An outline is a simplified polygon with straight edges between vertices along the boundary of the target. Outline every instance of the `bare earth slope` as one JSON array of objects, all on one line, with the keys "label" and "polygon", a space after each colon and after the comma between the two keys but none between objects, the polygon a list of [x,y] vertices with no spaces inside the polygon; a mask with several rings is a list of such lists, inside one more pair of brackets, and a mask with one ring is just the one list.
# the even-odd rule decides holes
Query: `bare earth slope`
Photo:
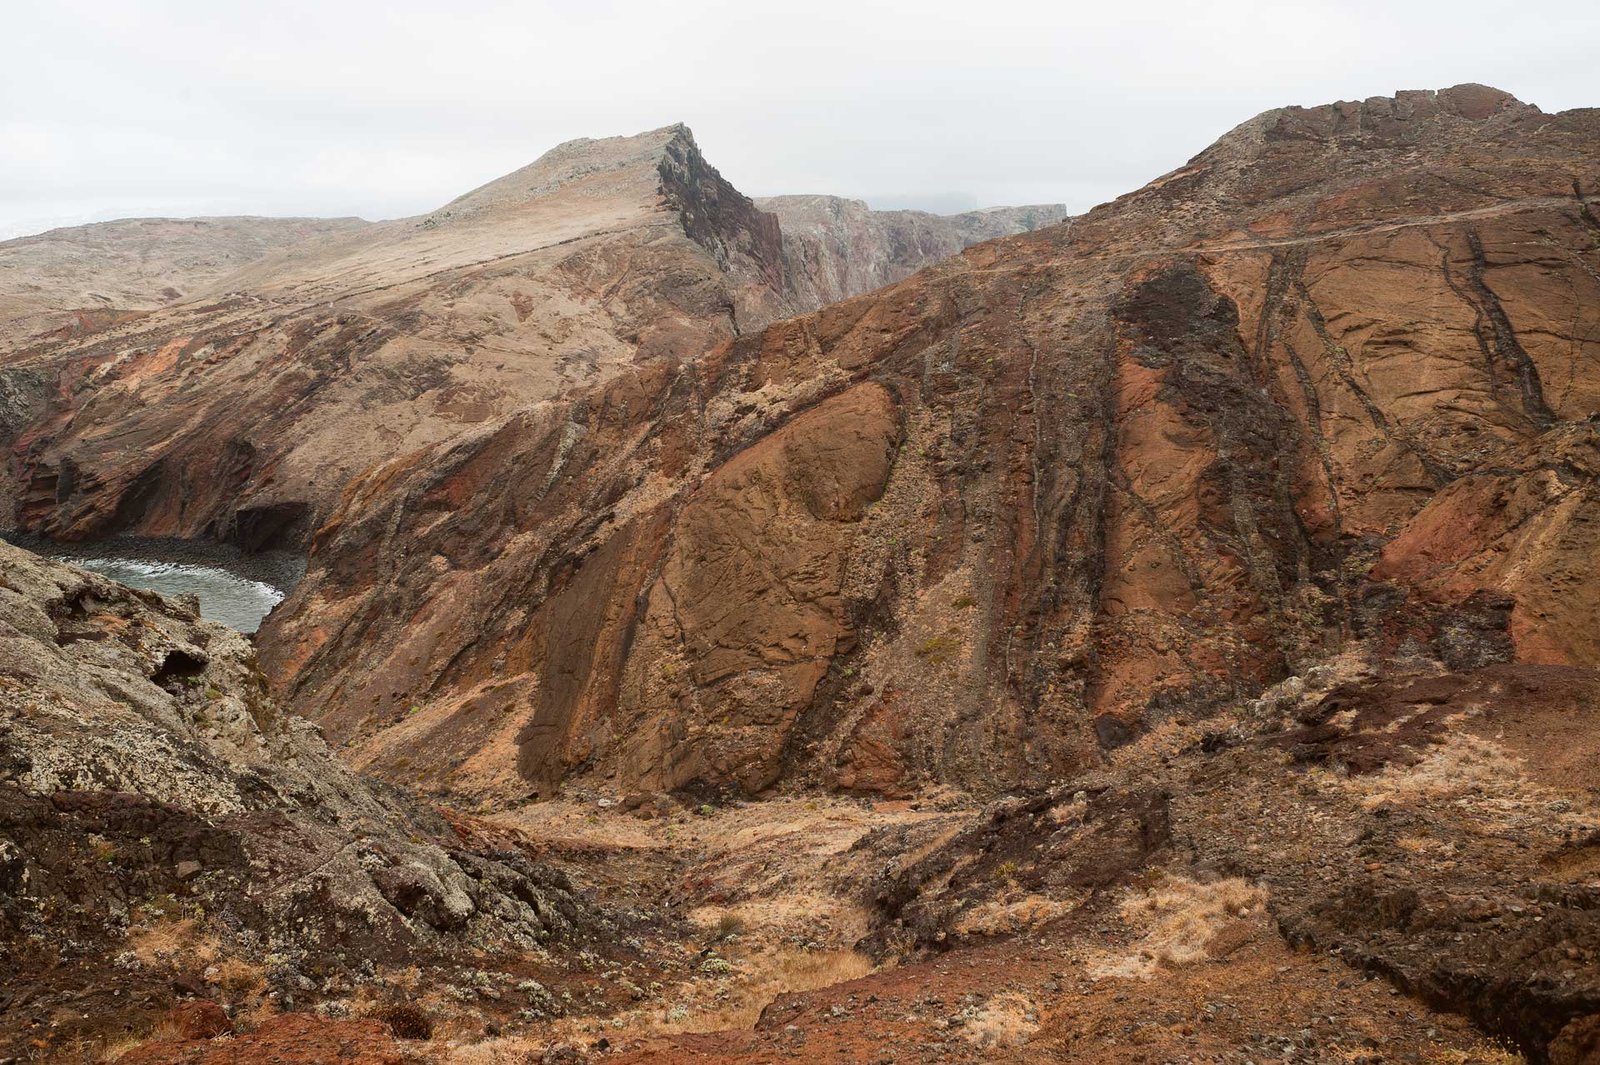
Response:
[{"label": "bare earth slope", "polygon": [[466,440],[399,459],[357,480],[313,547],[310,574],[262,633],[269,672],[291,704],[322,721],[360,764],[394,778],[501,796],[549,792],[569,777],[614,790],[733,787],[753,794],[786,779],[894,795],[940,782],[981,790],[1051,782],[1171,716],[1226,705],[1375,631],[1399,650],[1448,621],[1459,662],[1595,663],[1596,410],[1600,407],[1600,228],[1588,196],[1600,185],[1600,118],[1591,110],[1548,116],[1490,88],[1466,87],[1263,115],[1230,133],[1184,168],[1067,226],[984,245],[885,290],[743,336],[693,360],[660,360],[594,390],[520,412]]},{"label": "bare earth slope", "polygon": [[201,291],[220,278],[281,248],[331,234],[356,232],[369,224],[356,219],[322,219],[218,217],[185,219],[141,218],[78,226],[0,242],[0,342],[12,347],[37,333],[66,326],[84,329],[122,313],[154,309]]}]

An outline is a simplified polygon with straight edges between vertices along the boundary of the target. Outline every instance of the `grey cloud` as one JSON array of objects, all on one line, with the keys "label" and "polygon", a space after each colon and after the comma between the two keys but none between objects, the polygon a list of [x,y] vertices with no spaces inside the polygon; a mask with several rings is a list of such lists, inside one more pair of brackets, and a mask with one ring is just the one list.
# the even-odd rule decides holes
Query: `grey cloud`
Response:
[{"label": "grey cloud", "polygon": [[449,5],[408,0],[256,3],[60,0],[7,11],[8,56],[0,66],[0,237],[82,220],[151,213],[357,214],[377,218],[424,211],[528,161],[565,138],[636,132],[680,120],[691,124],[709,158],[748,193],[829,192],[939,204],[954,194],[982,204],[1050,200],[1086,209],[1178,165],[1233,125],[1266,108],[1482,80],[1550,110],[1600,104],[1592,70],[1600,35],[1600,5],[1562,0],[1515,11],[1479,0],[1403,4],[1257,2],[1104,4],[928,0],[918,3],[824,0],[803,4],[680,0],[676,3],[463,0]]}]

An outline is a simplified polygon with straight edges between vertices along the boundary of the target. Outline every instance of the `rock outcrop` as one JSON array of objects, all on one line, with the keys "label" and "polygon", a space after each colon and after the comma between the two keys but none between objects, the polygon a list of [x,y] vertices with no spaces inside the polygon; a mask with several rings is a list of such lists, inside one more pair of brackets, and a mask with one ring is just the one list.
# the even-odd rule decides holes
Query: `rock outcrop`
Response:
[{"label": "rock outcrop", "polygon": [[1067,225],[981,245],[890,288],[735,338],[693,358],[665,357],[557,402],[529,408],[455,442],[400,457],[355,480],[313,546],[309,576],[263,630],[264,657],[284,699],[324,724],[359,764],[394,779],[501,795],[551,791],[567,778],[607,787],[765,789],[786,780],[895,795],[938,781],[982,791],[1057,780],[1159,722],[1236,701],[1359,638],[1459,649],[1467,659],[1593,664],[1593,608],[1595,502],[1592,464],[1600,294],[1600,112],[1543,113],[1491,88],[1465,86],[1258,116],[1180,169]]},{"label": "rock outcrop", "polygon": [[113,1015],[121,1022],[220,979],[172,969],[139,945],[161,935],[206,943],[200,967],[229,965],[250,972],[280,1009],[382,966],[470,960],[484,950],[534,951],[616,934],[617,920],[581,895],[561,873],[512,850],[468,842],[436,814],[359,778],[333,756],[313,724],[281,712],[269,696],[247,637],[198,619],[192,604],[174,603],[0,543],[0,962],[7,968],[6,1003],[27,1002],[0,1022],[0,1054],[66,1049],[77,1032],[98,1034]]},{"label": "rock outcrop", "polygon": [[[1592,789],[1596,785],[1594,712],[1600,669],[1507,664],[1463,670],[1423,653],[1403,664],[1354,653],[1289,680],[1220,721],[1177,724],[1117,752],[1109,764],[1062,787],[1001,801],[959,834],[890,863],[874,894],[874,947],[925,954],[974,948],[995,927],[1026,927],[1030,914],[1074,913],[1064,925],[1092,946],[1084,965],[1100,981],[1179,980],[1186,963],[1231,971],[1234,952],[1255,936],[1239,919],[1254,895],[1289,945],[1386,979],[1429,1007],[1460,1013],[1534,1062],[1581,1061],[1600,1006],[1600,894],[1593,885]],[[1146,906],[1170,917],[1166,935],[1127,942]],[[1120,919],[1094,926],[1095,898],[1121,899]],[[864,853],[897,840],[885,829],[856,845]],[[1338,1026],[1332,1037],[1350,1039],[1350,1026]]]}]

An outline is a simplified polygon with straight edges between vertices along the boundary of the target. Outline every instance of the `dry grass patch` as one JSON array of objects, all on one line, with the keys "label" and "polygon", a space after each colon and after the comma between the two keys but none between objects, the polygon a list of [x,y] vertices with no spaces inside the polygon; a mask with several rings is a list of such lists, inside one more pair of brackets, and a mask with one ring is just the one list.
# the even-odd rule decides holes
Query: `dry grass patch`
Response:
[{"label": "dry grass patch", "polygon": [[228,957],[216,964],[216,982],[229,997],[239,997],[259,992],[265,988],[266,981],[263,967],[237,957]]},{"label": "dry grass patch", "polygon": [[783,994],[806,992],[861,978],[873,970],[871,960],[848,949],[829,951],[779,951],[742,960],[738,971],[723,988],[726,992],[697,1009],[690,1002],[668,1007],[650,1027],[653,1032],[664,1034],[696,1033],[753,1028],[765,1008]]},{"label": "dry grass patch", "polygon": [[1012,899],[997,898],[983,903],[962,914],[952,927],[955,932],[965,935],[1002,935],[1027,931],[1072,911],[1076,907],[1073,901],[1058,901],[1035,893]]},{"label": "dry grass patch", "polygon": [[1261,911],[1266,899],[1265,889],[1237,877],[1205,883],[1175,876],[1156,888],[1130,895],[1119,908],[1122,921],[1143,933],[1132,955],[1100,955],[1088,967],[1093,978],[1148,978],[1163,968],[1176,968],[1216,957],[1214,949],[1232,926]]},{"label": "dry grass patch", "polygon": [[163,1018],[144,1034],[120,1039],[107,1045],[101,1053],[99,1061],[107,1063],[118,1061],[131,1051],[148,1043],[162,1041],[180,1041],[186,1037],[176,1022],[169,1018]]},{"label": "dry grass patch", "polygon": [[1016,1047],[1027,1043],[1039,1029],[1038,1011],[1033,1001],[1020,993],[1007,992],[995,996],[986,1003],[979,1014],[964,1027],[963,1033],[968,1040],[981,1047]]},{"label": "dry grass patch", "polygon": [[1382,772],[1365,777],[1351,779],[1348,784],[1359,796],[1363,807],[1370,810],[1388,804],[1451,801],[1471,796],[1495,795],[1509,784],[1519,783],[1519,790],[1526,790],[1519,767],[1494,744],[1470,735],[1456,733],[1412,766],[1387,766]]},{"label": "dry grass patch", "polygon": [[538,1062],[549,1045],[547,1040],[518,1037],[506,1037],[489,1039],[476,1043],[452,1046],[447,1050],[443,1060],[446,1065],[529,1065]]},{"label": "dry grass patch", "polygon": [[205,932],[198,921],[192,918],[160,918],[131,931],[129,937],[131,949],[144,965],[171,963],[181,959],[205,966],[214,962],[221,952],[215,937]]},{"label": "dry grass patch", "polygon": [[857,941],[867,934],[870,917],[865,909],[838,896],[804,889],[798,876],[787,881],[794,887],[789,894],[776,894],[781,888],[763,889],[769,892],[734,905],[701,907],[690,912],[689,917],[703,943],[773,944],[780,946],[804,943],[812,953],[822,948],[842,948]]}]

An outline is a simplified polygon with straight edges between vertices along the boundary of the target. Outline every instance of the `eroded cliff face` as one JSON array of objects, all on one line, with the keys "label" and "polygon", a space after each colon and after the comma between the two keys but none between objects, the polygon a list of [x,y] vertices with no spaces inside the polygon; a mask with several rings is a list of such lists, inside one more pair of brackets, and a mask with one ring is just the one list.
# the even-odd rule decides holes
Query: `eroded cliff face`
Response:
[{"label": "eroded cliff face", "polygon": [[1592,416],[1584,422],[1556,427],[1504,464],[1472,471],[1442,488],[1382,550],[1374,575],[1414,588],[1445,607],[1456,608],[1488,589],[1511,595],[1509,633],[1520,661],[1558,665],[1600,663],[1600,603],[1593,592],[1600,552],[1600,418]]},{"label": "eroded cliff face", "polygon": [[355,481],[314,545],[309,577],[263,630],[264,655],[284,697],[325,724],[358,763],[397,780],[494,794],[547,793],[565,778],[611,788],[768,787],[787,780],[897,795],[936,782],[983,790],[1055,780],[1167,717],[1204,713],[1362,638],[1402,655],[1409,646],[1480,663],[1506,658],[1593,665],[1593,594],[1595,575],[1591,413],[1600,407],[1600,230],[1590,198],[1600,183],[1600,117],[1591,110],[1547,116],[1493,89],[1466,87],[1260,115],[1172,174],[1067,226],[983,245],[884,291],[737,338],[694,360],[662,359],[593,390],[518,413],[467,439],[398,459]]},{"label": "eroded cliff face", "polygon": [[761,208],[774,214],[781,222],[785,258],[792,278],[811,306],[819,307],[903,280],[911,274],[983,241],[1020,234],[1066,221],[1069,217],[1064,205],[1040,205],[992,209],[945,216],[910,210],[872,211],[865,202],[832,196],[797,195],[761,198],[756,201]]}]

